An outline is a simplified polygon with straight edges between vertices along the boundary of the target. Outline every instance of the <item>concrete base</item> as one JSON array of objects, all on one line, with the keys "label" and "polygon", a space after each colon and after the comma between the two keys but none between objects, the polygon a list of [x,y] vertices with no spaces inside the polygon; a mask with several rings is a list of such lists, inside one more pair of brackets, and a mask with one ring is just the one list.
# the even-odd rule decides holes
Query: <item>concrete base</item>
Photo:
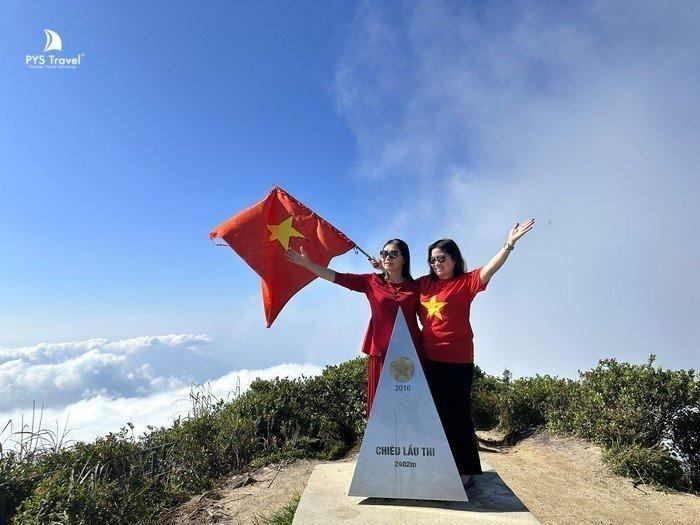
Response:
[{"label": "concrete base", "polygon": [[458,523],[491,524],[497,523],[514,524],[539,524],[536,519],[501,479],[488,463],[482,463],[483,476],[475,476],[475,483],[467,489],[469,502],[449,502],[353,497],[347,495],[355,466],[354,461],[316,465],[302,496],[293,521],[293,525],[323,525],[339,523],[358,524],[410,524],[451,525]]}]

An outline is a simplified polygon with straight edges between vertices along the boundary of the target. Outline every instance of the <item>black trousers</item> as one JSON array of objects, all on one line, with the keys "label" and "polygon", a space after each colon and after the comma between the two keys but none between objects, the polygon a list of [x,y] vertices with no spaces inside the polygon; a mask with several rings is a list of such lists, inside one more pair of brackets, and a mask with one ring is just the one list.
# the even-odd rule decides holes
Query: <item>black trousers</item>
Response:
[{"label": "black trousers", "polygon": [[471,413],[471,393],[474,365],[470,364],[438,362],[424,359],[424,368],[427,380],[442,424],[460,474],[482,474],[478,449]]}]

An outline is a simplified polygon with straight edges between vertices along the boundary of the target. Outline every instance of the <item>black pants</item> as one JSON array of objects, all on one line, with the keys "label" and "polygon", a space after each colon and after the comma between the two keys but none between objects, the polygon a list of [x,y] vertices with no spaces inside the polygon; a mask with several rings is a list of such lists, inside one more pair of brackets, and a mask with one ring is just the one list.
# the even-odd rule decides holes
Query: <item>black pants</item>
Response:
[{"label": "black pants", "polygon": [[473,423],[471,415],[471,393],[474,364],[436,362],[425,358],[424,367],[427,380],[448,441],[460,474],[478,474],[482,473]]}]

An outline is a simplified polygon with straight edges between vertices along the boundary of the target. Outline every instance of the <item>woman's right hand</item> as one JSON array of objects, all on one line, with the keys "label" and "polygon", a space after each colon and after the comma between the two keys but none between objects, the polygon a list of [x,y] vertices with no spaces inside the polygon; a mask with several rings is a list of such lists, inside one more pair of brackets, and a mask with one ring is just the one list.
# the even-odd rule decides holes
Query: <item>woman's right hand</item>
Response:
[{"label": "woman's right hand", "polygon": [[383,268],[381,262],[377,259],[373,257],[369,257],[368,260],[373,268],[376,270]]},{"label": "woman's right hand", "polygon": [[285,252],[285,256],[288,261],[294,264],[304,267],[308,267],[309,259],[306,255],[304,251],[303,246],[300,246],[300,252],[297,252],[291,249],[287,249]]},{"label": "woman's right hand", "polygon": [[290,262],[304,268],[319,277],[331,282],[335,282],[335,272],[329,268],[314,263],[305,253],[303,246],[300,246],[300,250],[299,252],[289,249],[285,251],[285,258]]}]

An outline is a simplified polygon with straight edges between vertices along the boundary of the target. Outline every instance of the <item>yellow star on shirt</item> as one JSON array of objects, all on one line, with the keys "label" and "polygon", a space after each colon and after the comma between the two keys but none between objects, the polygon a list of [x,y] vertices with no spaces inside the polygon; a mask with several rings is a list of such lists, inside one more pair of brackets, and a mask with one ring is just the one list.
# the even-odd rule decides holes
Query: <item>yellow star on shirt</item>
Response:
[{"label": "yellow star on shirt", "polygon": [[444,302],[437,301],[437,296],[432,296],[429,301],[421,301],[421,303],[427,310],[427,314],[428,318],[435,316],[436,317],[441,320],[443,320],[441,313],[441,309],[448,303]]},{"label": "yellow star on shirt", "polygon": [[286,251],[289,247],[290,237],[298,237],[305,238],[301,233],[294,229],[292,225],[293,218],[290,216],[279,224],[273,225],[268,224],[267,226],[271,234],[269,240],[271,241],[278,240]]}]

